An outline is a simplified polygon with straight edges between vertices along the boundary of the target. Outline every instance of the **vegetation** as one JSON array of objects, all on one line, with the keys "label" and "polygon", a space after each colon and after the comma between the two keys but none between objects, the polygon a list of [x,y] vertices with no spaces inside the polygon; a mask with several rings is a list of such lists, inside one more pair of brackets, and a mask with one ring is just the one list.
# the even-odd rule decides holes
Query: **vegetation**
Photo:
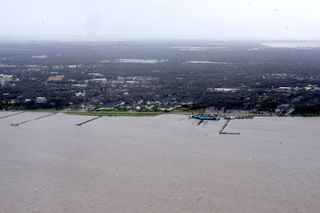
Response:
[{"label": "vegetation", "polygon": [[155,116],[163,114],[162,112],[118,112],[112,111],[114,112],[103,111],[91,111],[89,112],[69,112],[69,114],[79,115],[94,116],[125,116],[140,117],[151,116]]},{"label": "vegetation", "polygon": [[[280,104],[289,104],[296,108],[298,113],[315,114],[320,113],[320,49],[281,49],[267,48],[253,42],[244,43],[228,42],[196,42],[186,41],[181,43],[171,42],[156,43],[114,42],[90,42],[70,43],[66,42],[8,43],[0,43],[0,49],[7,49],[0,52],[0,75],[11,75],[12,79],[0,79],[0,109],[14,110],[61,109],[69,108],[75,110],[122,109],[124,114],[128,111],[154,112],[158,113],[159,109],[166,111],[183,112],[179,107],[200,111],[208,107],[214,107],[221,110],[232,109],[273,112]],[[164,60],[158,63],[118,63],[115,59],[122,58],[153,59]],[[198,46],[203,47],[206,51],[185,51],[183,47]],[[47,58],[41,59],[31,57],[37,53],[46,54]],[[187,63],[191,61],[210,61],[214,63]],[[56,81],[49,81],[53,76],[64,76]],[[110,111],[106,114],[112,115]]]}]

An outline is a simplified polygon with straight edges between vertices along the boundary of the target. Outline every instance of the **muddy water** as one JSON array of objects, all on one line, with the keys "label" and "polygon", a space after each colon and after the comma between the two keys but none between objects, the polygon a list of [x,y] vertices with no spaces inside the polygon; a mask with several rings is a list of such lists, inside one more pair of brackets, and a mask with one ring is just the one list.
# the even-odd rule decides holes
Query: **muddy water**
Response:
[{"label": "muddy water", "polygon": [[[226,131],[242,132],[240,136],[220,135],[217,133],[225,121],[210,122],[206,125],[197,126],[195,122],[184,116],[168,115],[146,118],[101,118],[80,127],[75,125],[91,118],[63,114],[59,114],[16,126],[9,125],[45,115],[45,113],[25,113],[0,120],[0,212],[168,212],[253,212],[319,212],[320,206],[320,118],[257,118],[253,120],[245,120],[231,121]],[[10,114],[10,112],[0,112],[0,117]]]}]

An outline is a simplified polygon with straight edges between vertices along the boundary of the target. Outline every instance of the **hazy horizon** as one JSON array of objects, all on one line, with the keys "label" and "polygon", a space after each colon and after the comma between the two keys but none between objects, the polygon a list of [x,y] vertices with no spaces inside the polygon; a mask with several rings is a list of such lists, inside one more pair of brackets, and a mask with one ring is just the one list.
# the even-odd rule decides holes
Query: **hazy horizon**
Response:
[{"label": "hazy horizon", "polygon": [[107,1],[97,0],[88,1],[84,0],[72,0],[64,1],[60,0],[48,1],[32,0],[28,1],[8,0],[0,0],[0,38],[11,39],[48,40],[178,40],[288,40],[320,40],[320,15],[317,10],[320,6],[320,2],[313,0],[300,1],[278,0],[272,0],[265,2],[254,0],[225,1],[207,0],[194,1],[190,0],[179,0],[175,1],[163,0],[148,1],[144,0],[136,0],[132,1],[126,0],[119,1],[111,0]]},{"label": "hazy horizon", "polygon": [[185,38],[114,38],[99,36],[101,37],[94,37],[86,38],[88,37],[66,36],[35,36],[4,36],[0,35],[0,41],[5,42],[63,42],[259,42],[316,42],[320,42],[320,39],[217,39]]}]

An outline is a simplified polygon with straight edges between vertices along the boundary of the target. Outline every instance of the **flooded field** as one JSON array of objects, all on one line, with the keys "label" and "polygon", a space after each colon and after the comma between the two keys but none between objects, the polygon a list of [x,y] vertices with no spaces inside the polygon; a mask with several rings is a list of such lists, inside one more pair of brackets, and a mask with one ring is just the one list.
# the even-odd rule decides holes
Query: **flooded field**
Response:
[{"label": "flooded field", "polygon": [[[244,212],[248,213],[291,212],[319,212],[320,186],[320,118],[280,118],[270,117],[231,121],[225,130],[229,132],[240,132],[242,135],[219,135],[218,133],[225,121],[214,121],[198,126],[196,122],[183,115],[163,115],[155,117],[103,117],[79,126],[75,125],[95,117],[78,116],[59,113],[48,117],[49,113],[23,113],[12,116],[15,112],[0,112],[0,212],[147,212],[211,212],[233,213]],[[18,123],[22,125],[11,126]]]}]

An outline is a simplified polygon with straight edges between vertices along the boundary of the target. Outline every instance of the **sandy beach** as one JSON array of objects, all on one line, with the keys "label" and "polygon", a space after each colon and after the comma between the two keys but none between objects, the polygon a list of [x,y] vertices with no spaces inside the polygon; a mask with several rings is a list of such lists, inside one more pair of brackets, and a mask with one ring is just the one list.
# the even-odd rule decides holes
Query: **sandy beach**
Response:
[{"label": "sandy beach", "polygon": [[[316,213],[320,211],[320,118],[291,118],[261,117],[245,120],[232,120],[225,130],[229,132],[240,132],[242,135],[218,135],[224,121],[209,122],[205,125],[197,126],[197,122],[183,115],[164,115],[153,117],[104,117],[80,126],[75,125],[93,117],[70,115],[61,113],[15,126],[10,125],[45,115],[50,113],[28,112],[14,116],[0,119],[0,212],[9,213],[24,212],[119,212],[123,213],[166,212],[236,213],[241,212],[251,213],[290,212]],[[12,114],[15,112],[0,112],[0,117]]]}]

